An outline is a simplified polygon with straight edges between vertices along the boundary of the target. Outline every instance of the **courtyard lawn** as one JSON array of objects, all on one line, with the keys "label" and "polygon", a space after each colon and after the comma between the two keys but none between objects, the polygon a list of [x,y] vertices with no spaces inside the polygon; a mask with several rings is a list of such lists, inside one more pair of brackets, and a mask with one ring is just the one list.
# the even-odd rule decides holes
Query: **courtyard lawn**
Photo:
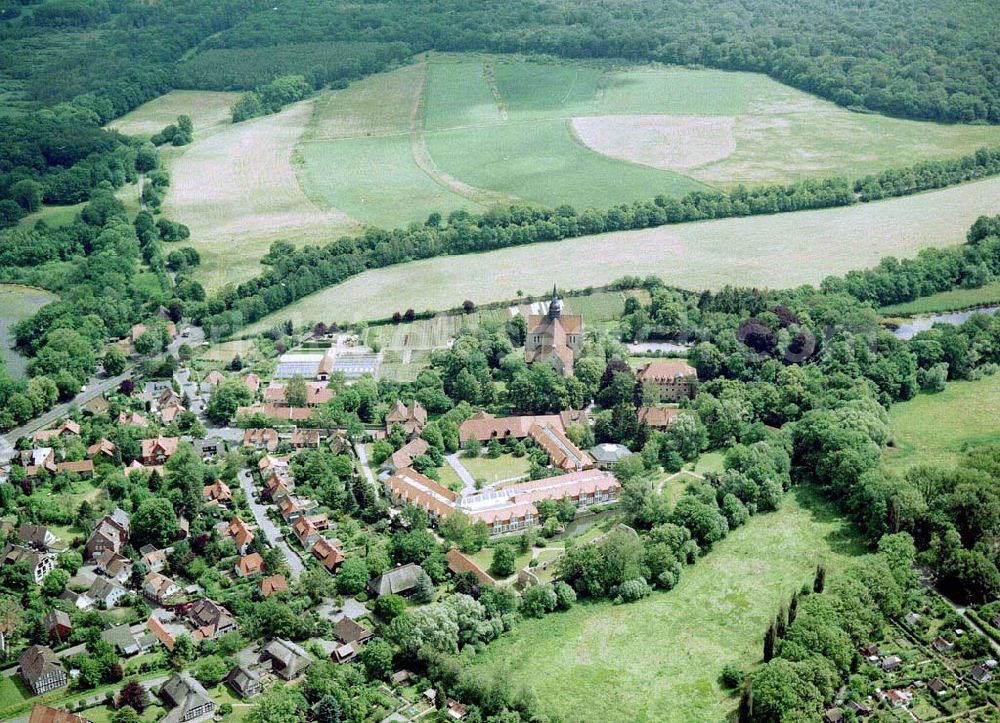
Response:
[{"label": "courtyard lawn", "polygon": [[945,465],[956,462],[966,449],[985,444],[1000,443],[1000,373],[972,382],[950,382],[944,391],[936,394],[922,394],[911,400],[893,405],[890,415],[894,445],[885,452],[886,461],[893,467],[904,468],[923,463]]},{"label": "courtyard lawn", "polygon": [[972,289],[958,289],[939,293],[917,299],[913,301],[880,308],[880,313],[891,316],[902,316],[945,312],[972,308],[1000,303],[1000,283],[995,283]]},{"label": "courtyard lawn", "polygon": [[676,589],[621,607],[607,602],[578,604],[568,612],[522,622],[512,633],[489,646],[475,661],[493,674],[534,689],[543,711],[572,721],[720,721],[736,706],[737,699],[719,686],[718,675],[727,662],[748,668],[759,661],[762,634],[780,604],[800,585],[811,581],[816,562],[824,561],[832,578],[846,568],[862,551],[847,522],[808,488],[793,488],[778,512],[756,516],[745,527],[738,529],[694,566],[686,568]]},{"label": "courtyard lawn", "polygon": [[496,458],[490,458],[484,454],[478,457],[468,457],[463,454],[458,458],[461,463],[477,481],[482,480],[488,485],[503,481],[526,476],[529,471],[530,464],[527,456],[519,458],[509,454],[503,454]]}]

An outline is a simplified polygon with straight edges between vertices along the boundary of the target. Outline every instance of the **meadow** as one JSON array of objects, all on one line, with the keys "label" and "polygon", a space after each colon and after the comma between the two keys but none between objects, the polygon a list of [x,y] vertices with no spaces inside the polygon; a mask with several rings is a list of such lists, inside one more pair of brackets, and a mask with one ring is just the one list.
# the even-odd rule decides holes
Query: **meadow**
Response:
[{"label": "meadow", "polygon": [[423,218],[431,211],[473,210],[499,202],[519,201],[550,206],[602,207],[661,194],[678,196],[695,190],[746,183],[773,183],[842,175],[853,178],[921,160],[951,157],[1000,142],[1000,127],[927,124],[851,112],[758,74],[594,63],[525,60],[515,56],[430,54],[411,66],[369,77],[321,97],[299,147],[300,179],[310,199],[344,211],[365,223],[391,227]]},{"label": "meadow", "polygon": [[911,400],[894,405],[890,410],[893,444],[885,453],[885,460],[891,467],[903,469],[919,464],[949,465],[957,462],[965,450],[978,445],[1000,443],[1000,373],[975,381],[950,382],[944,391],[934,394],[922,394]]},{"label": "meadow", "polygon": [[778,607],[800,585],[811,581],[816,564],[823,560],[831,578],[845,570],[862,551],[845,520],[807,488],[799,487],[787,494],[781,511],[755,516],[692,566],[685,569],[676,588],[632,604],[578,603],[572,610],[522,622],[512,633],[491,644],[475,661],[492,673],[535,690],[543,711],[571,721],[660,721],[723,720],[736,705],[737,700],[720,686],[717,678],[724,664],[733,664],[746,668],[760,661],[763,633]]},{"label": "meadow", "polygon": [[906,316],[954,311],[1000,303],[1000,283],[992,283],[978,288],[962,289],[957,289],[919,298],[909,302],[883,307],[879,310],[883,314],[893,316]]},{"label": "meadow", "polygon": [[230,122],[230,108],[239,97],[239,93],[229,92],[193,91],[175,90],[144,104],[133,111],[109,123],[107,127],[117,130],[125,134],[147,138],[157,133],[169,124],[175,123],[178,115],[187,115],[191,118],[196,136],[201,138],[210,130]]},{"label": "meadow", "polygon": [[657,275],[670,285],[694,290],[716,289],[735,280],[744,285],[779,288],[819,282],[826,276],[872,266],[885,256],[910,257],[926,246],[944,246],[962,242],[968,228],[979,215],[995,213],[1000,190],[1000,179],[990,179],[957,187],[874,203],[831,209],[719,220],[605,234],[516,247],[480,254],[440,257],[365,272],[338,285],[306,297],[257,323],[253,328],[266,328],[291,317],[296,323],[319,320],[356,321],[387,316],[394,311],[453,308],[467,298],[479,304],[500,301],[522,293],[543,294],[555,283],[564,289],[603,285],[627,275]]},{"label": "meadow", "polygon": [[12,348],[12,330],[16,323],[31,316],[48,303],[57,300],[56,296],[45,290],[26,286],[9,284],[0,284],[0,352],[7,369],[13,376],[20,378],[25,377],[28,359],[22,356]]}]

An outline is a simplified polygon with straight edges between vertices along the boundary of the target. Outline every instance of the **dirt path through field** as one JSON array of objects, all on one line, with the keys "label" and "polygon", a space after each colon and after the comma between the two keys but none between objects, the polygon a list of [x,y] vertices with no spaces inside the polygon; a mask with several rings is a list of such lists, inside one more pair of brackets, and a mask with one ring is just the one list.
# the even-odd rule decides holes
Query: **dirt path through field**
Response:
[{"label": "dirt path through field", "polygon": [[[469,185],[450,175],[436,165],[427,146],[424,126],[425,92],[427,77],[426,62],[421,62],[422,71],[410,116],[410,146],[413,159],[416,164],[427,176],[446,189],[475,203],[485,206],[516,203],[519,199],[515,197]],[[506,111],[501,111],[504,116]]]}]

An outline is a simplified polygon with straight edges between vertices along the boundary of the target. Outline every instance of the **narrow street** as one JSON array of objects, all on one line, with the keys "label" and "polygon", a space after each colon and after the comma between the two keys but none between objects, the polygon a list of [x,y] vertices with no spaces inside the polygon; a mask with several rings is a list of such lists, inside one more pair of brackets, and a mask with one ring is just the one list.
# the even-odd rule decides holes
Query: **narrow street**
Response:
[{"label": "narrow street", "polygon": [[267,541],[281,551],[286,559],[293,580],[297,580],[305,569],[301,559],[287,544],[282,537],[278,528],[267,516],[267,506],[259,502],[251,473],[245,468],[238,473],[241,488],[245,494],[258,528],[264,535]]},{"label": "narrow street", "polygon": [[372,486],[375,491],[376,495],[380,494],[379,486],[369,464],[369,460],[364,445],[355,443],[354,446],[355,452],[361,465],[362,471],[368,482]]}]

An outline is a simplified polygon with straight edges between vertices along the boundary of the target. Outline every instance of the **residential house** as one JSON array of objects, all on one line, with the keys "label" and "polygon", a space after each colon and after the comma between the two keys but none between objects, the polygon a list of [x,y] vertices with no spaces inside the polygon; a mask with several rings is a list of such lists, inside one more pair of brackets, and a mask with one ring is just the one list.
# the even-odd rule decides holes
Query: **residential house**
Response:
[{"label": "residential house", "polygon": [[49,647],[40,645],[34,645],[24,650],[19,659],[20,675],[25,685],[36,695],[40,695],[67,685],[67,675],[59,659]]},{"label": "residential house", "polygon": [[129,592],[123,586],[114,581],[107,578],[98,577],[93,582],[87,592],[87,596],[96,603],[110,609],[116,606],[120,600],[126,596]]},{"label": "residential house", "polygon": [[255,398],[261,385],[261,380],[259,376],[253,373],[250,373],[243,377],[244,384]]},{"label": "residential house", "polygon": [[160,420],[164,424],[170,424],[177,420],[181,413],[188,411],[183,405],[178,402],[172,402],[160,408],[159,413]]},{"label": "residential house", "polygon": [[476,562],[456,548],[450,548],[447,554],[448,569],[457,574],[471,573],[476,577],[480,584],[492,586],[496,586],[497,582],[480,566]]},{"label": "residential house", "polygon": [[563,304],[553,291],[553,295],[545,315],[529,315],[527,319],[527,333],[525,341],[525,359],[528,364],[543,362],[551,364],[557,372],[567,377],[573,376],[573,363],[583,348],[584,334],[583,316],[563,314]]},{"label": "residential house", "polygon": [[279,593],[287,592],[289,588],[286,578],[282,575],[270,575],[262,578],[259,582],[258,587],[261,594],[265,599]]},{"label": "residential house", "polygon": [[211,387],[213,387],[224,381],[225,377],[219,370],[213,370],[207,374],[203,381]]},{"label": "residential house", "polygon": [[7,544],[0,555],[0,567],[12,565],[25,561],[30,569],[35,583],[40,584],[45,577],[51,572],[55,565],[55,557],[51,554],[28,548]]},{"label": "residential house", "polygon": [[244,430],[243,445],[257,449],[263,449],[269,452],[274,452],[277,448],[279,442],[279,438],[277,430],[272,428],[253,428]]},{"label": "residential house", "polygon": [[86,610],[94,606],[94,601],[88,597],[85,593],[77,593],[67,589],[59,594],[59,599],[69,603],[80,610]]},{"label": "residential house", "polygon": [[18,463],[25,468],[26,477],[34,477],[44,472],[51,474],[56,474],[57,468],[54,449],[50,447],[43,447],[21,451],[17,457]]},{"label": "residential house", "polygon": [[843,720],[843,714],[840,708],[834,707],[826,710],[823,716],[823,723],[841,723]]},{"label": "residential house", "polygon": [[118,507],[112,513],[104,517],[98,522],[85,547],[86,559],[93,559],[106,550],[111,550],[118,553],[127,541],[130,530],[130,516]]},{"label": "residential house", "polygon": [[161,723],[181,723],[208,716],[214,712],[215,705],[204,688],[193,678],[185,672],[179,672],[172,675],[160,686],[159,693],[160,697],[170,710],[166,716],[161,719]]},{"label": "residential house", "polygon": [[112,442],[106,438],[102,438],[90,446],[87,451],[88,458],[93,460],[100,457],[108,461],[114,461],[115,455],[117,451],[117,446]]},{"label": "residential house", "polygon": [[345,663],[354,659],[358,655],[358,650],[354,644],[346,643],[338,646],[332,651],[330,656],[333,661],[337,663]]},{"label": "residential house", "polygon": [[588,454],[580,450],[565,434],[560,428],[535,424],[529,431],[529,437],[548,455],[550,466],[566,471],[579,471],[592,468],[595,464]]},{"label": "residential house", "polygon": [[913,699],[914,695],[912,690],[908,689],[892,689],[884,693],[886,699],[893,708],[905,708]]},{"label": "residential house", "polygon": [[251,669],[243,665],[239,665],[230,670],[224,680],[241,698],[246,699],[251,698],[262,692],[263,688],[263,682],[258,674]]},{"label": "residential house", "polygon": [[147,621],[146,625],[152,635],[165,646],[168,651],[172,651],[176,643],[176,639],[173,633],[158,619],[152,614]]},{"label": "residential house", "polygon": [[163,570],[166,564],[168,549],[157,549],[151,545],[147,545],[140,548],[141,560],[149,572],[159,572]]},{"label": "residential house", "polygon": [[65,641],[72,632],[72,623],[69,615],[65,612],[56,608],[52,608],[46,615],[43,620],[49,640],[57,644]]},{"label": "residential house", "polygon": [[162,465],[177,451],[179,443],[179,439],[175,437],[167,437],[159,436],[152,439],[144,439],[141,443],[141,463],[147,466],[157,466]]},{"label": "residential house", "polygon": [[318,504],[314,500],[293,496],[288,496],[281,500],[278,505],[279,511],[287,524],[291,524],[301,517],[309,515],[318,508]]},{"label": "residential house", "polygon": [[430,446],[428,442],[422,438],[418,437],[408,442],[383,462],[383,468],[388,469],[393,472],[412,466],[413,462],[417,457],[426,453]]},{"label": "residential house", "polygon": [[264,571],[264,561],[260,554],[255,552],[240,558],[235,565],[236,574],[240,577],[247,577],[260,574]]},{"label": "residential house", "polygon": [[188,617],[195,630],[194,640],[198,641],[209,639],[215,639],[227,633],[238,629],[237,623],[226,609],[217,603],[207,598],[203,598],[192,605],[188,611]]},{"label": "residential house", "polygon": [[461,703],[451,698],[447,700],[446,710],[449,717],[455,720],[461,720],[465,718],[468,713],[467,707]]},{"label": "residential house", "polygon": [[319,449],[321,442],[321,433],[319,429],[297,428],[292,434],[289,439],[289,443],[292,448],[297,450],[308,449]]},{"label": "residential house", "polygon": [[112,646],[121,657],[128,657],[148,652],[154,647],[157,640],[153,635],[146,633],[134,634],[131,630],[131,626],[127,624],[121,624],[102,631],[100,636],[102,640]]},{"label": "residential house", "polygon": [[939,678],[934,678],[928,682],[927,686],[935,695],[940,697],[947,693],[948,689],[944,681]]},{"label": "residential house", "polygon": [[637,380],[644,385],[654,385],[658,389],[661,400],[677,403],[695,397],[698,379],[696,369],[683,360],[669,359],[651,361],[637,373]]},{"label": "residential house", "polygon": [[94,462],[90,459],[77,461],[63,462],[56,464],[56,473],[68,473],[78,475],[82,478],[87,479],[93,477],[94,467]]},{"label": "residential house", "polygon": [[386,434],[390,434],[395,426],[399,425],[408,439],[418,436],[427,422],[427,410],[416,400],[412,401],[407,405],[398,399],[385,418],[385,426]]},{"label": "residential house", "polygon": [[72,713],[47,706],[42,704],[36,703],[32,708],[28,723],[93,723],[88,719]]},{"label": "residential house", "polygon": [[404,595],[412,593],[415,589],[423,571],[421,567],[414,563],[408,563],[389,570],[371,580],[368,585],[368,589],[371,596],[378,597],[389,594]]},{"label": "residential house", "polygon": [[45,551],[54,546],[57,541],[56,535],[48,528],[30,523],[23,523],[18,527],[17,536],[19,541],[23,546],[41,551]]},{"label": "residential house", "polygon": [[158,572],[149,572],[145,577],[143,583],[143,594],[149,599],[157,603],[161,604],[166,600],[180,592],[180,588],[173,580]]},{"label": "residential house", "polygon": [[857,717],[865,717],[872,714],[873,710],[871,707],[866,704],[853,701],[849,701],[845,704],[845,708],[847,708],[854,712]]},{"label": "residential house", "polygon": [[663,429],[674,423],[681,412],[679,408],[656,406],[639,407],[638,414],[638,420],[640,424],[644,424],[653,429]]},{"label": "residential house", "polygon": [[261,662],[271,661],[271,670],[279,677],[287,681],[295,678],[305,671],[312,662],[310,657],[306,651],[296,644],[290,641],[282,639],[274,639],[266,646],[261,656]]},{"label": "residential house", "polygon": [[133,567],[133,562],[128,558],[110,549],[107,549],[98,554],[95,558],[95,564],[97,571],[118,582],[124,584],[130,579]]},{"label": "residential house", "polygon": [[207,505],[212,506],[224,506],[229,504],[232,500],[232,491],[228,484],[221,480],[217,480],[212,484],[203,487],[203,497]]},{"label": "residential house", "polygon": [[331,540],[320,537],[312,546],[311,551],[314,557],[319,560],[326,570],[333,574],[346,558],[340,549],[337,540]]},{"label": "residential house", "polygon": [[269,404],[255,404],[237,409],[237,416],[254,416],[259,414],[274,422],[302,423],[311,419],[314,409],[306,407],[292,407]]},{"label": "residential house", "polygon": [[374,632],[350,618],[345,616],[340,619],[333,627],[333,633],[335,638],[342,643],[348,643],[353,644],[355,648],[366,643],[374,636]]},{"label": "residential house", "polygon": [[79,436],[81,431],[80,425],[71,419],[66,419],[57,427],[35,432],[32,438],[34,443],[38,444],[46,442],[55,438],[73,436]]},{"label": "residential house", "polygon": [[222,524],[221,531],[223,536],[227,536],[233,539],[238,553],[242,555],[246,553],[249,545],[254,539],[253,529],[238,516],[234,516],[228,525]]},{"label": "residential house", "polygon": [[226,445],[225,441],[217,437],[211,437],[194,441],[193,443],[197,455],[204,461],[211,461],[217,458],[222,454],[226,452]]},{"label": "residential house", "polygon": [[321,533],[310,520],[310,518],[302,516],[296,519],[292,526],[292,530],[302,547],[308,550],[321,538]]},{"label": "residential house", "polygon": [[135,426],[143,428],[147,428],[149,424],[148,420],[136,411],[127,412],[123,409],[119,414],[117,422],[119,426]]}]

